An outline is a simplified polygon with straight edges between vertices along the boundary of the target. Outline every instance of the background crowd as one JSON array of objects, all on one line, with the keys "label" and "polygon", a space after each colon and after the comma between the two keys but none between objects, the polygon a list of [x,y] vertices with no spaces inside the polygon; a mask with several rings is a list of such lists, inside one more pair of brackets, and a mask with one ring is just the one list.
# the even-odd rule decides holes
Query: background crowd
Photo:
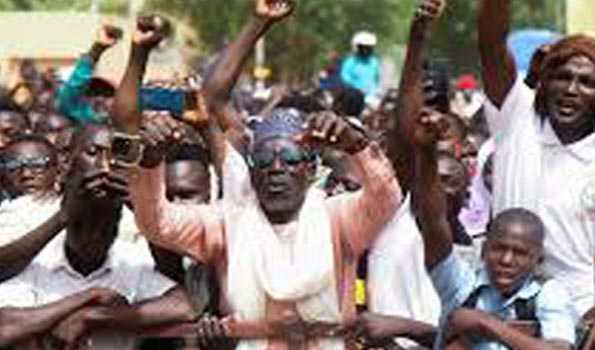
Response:
[{"label": "background crowd", "polygon": [[64,81],[51,69],[40,71],[31,60],[22,63],[16,85],[0,88],[0,348],[17,349],[374,349],[595,349],[591,327],[595,318],[595,144],[595,39],[585,35],[567,36],[536,50],[526,76],[519,73],[505,42],[512,22],[511,0],[482,0],[477,13],[482,79],[466,74],[453,79],[445,65],[427,54],[434,25],[448,7],[447,0],[421,0],[410,26],[410,38],[398,88],[383,90],[376,34],[364,30],[353,35],[351,53],[332,61],[315,80],[298,84],[238,84],[256,42],[292,14],[295,4],[287,0],[255,0],[254,11],[240,32],[199,73],[158,80],[145,79],[150,54],[172,31],[169,21],[158,15],[141,15],[131,32],[132,47],[125,74],[116,82],[94,74],[103,54],[122,42],[124,29],[104,24]]}]

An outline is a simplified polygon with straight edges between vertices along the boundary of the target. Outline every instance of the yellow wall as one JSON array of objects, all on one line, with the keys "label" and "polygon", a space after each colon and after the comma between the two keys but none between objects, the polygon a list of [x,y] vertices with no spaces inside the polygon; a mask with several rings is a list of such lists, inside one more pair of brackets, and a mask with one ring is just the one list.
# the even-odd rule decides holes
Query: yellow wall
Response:
[{"label": "yellow wall", "polygon": [[568,33],[587,33],[595,37],[595,1],[591,0],[567,0],[567,27]]}]

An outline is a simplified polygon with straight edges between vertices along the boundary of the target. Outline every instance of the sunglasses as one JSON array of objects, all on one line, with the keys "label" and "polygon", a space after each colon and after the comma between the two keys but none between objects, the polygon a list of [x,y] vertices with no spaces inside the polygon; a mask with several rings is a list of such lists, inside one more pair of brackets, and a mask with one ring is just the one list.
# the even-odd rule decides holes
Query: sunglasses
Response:
[{"label": "sunglasses", "polygon": [[22,170],[26,168],[30,169],[34,171],[39,172],[46,170],[50,165],[53,165],[51,158],[47,156],[41,157],[11,157],[3,159],[1,164],[3,169],[7,172],[14,173]]},{"label": "sunglasses", "polygon": [[278,151],[271,149],[267,149],[259,150],[250,154],[248,158],[249,166],[253,168],[262,169],[270,167],[274,162],[277,156],[284,166],[296,166],[303,162],[314,160],[313,154],[302,149],[296,148],[289,148],[285,147]]}]

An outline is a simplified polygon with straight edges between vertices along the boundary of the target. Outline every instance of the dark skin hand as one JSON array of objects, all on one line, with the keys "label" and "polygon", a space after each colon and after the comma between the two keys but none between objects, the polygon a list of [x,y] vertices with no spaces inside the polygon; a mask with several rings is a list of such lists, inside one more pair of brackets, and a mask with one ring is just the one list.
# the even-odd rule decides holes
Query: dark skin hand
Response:
[{"label": "dark skin hand", "polygon": [[512,0],[482,0],[478,20],[479,49],[481,61],[482,74],[486,95],[495,106],[501,107],[505,98],[512,87],[517,77],[516,66],[514,59],[507,46],[506,40],[510,31],[511,25],[511,6]]},{"label": "dark skin hand", "polygon": [[372,347],[382,347],[383,344],[391,344],[394,337],[405,337],[411,339],[428,348],[432,348],[436,335],[436,328],[431,325],[413,320],[395,316],[382,315],[373,313],[366,312],[358,316],[355,322],[355,336],[360,337],[367,346]]},{"label": "dark skin hand", "polygon": [[54,303],[32,308],[0,308],[0,347],[14,344],[40,335],[48,331],[56,324],[78,310],[88,305],[113,305],[117,300],[121,300],[121,296],[112,290],[101,288],[92,288],[85,291],[62,299]]},{"label": "dark skin hand", "polygon": [[[121,35],[121,29],[110,25],[104,25],[98,30],[97,38],[95,42],[89,52],[89,57],[93,60],[94,64],[98,62],[102,54],[108,49],[114,46],[119,42]],[[117,34],[120,33],[120,35]]]},{"label": "dark skin hand", "polygon": [[77,344],[83,336],[93,330],[104,329],[125,330],[131,332],[141,332],[149,327],[166,324],[192,321],[194,316],[186,294],[179,286],[172,289],[160,297],[132,305],[125,303],[114,303],[110,305],[92,306],[80,309],[61,322],[54,328],[50,337],[53,342],[66,346],[66,349],[76,349]]},{"label": "dark skin hand", "polygon": [[412,186],[413,160],[412,135],[418,112],[422,107],[424,99],[421,84],[423,73],[422,67],[425,53],[433,23],[440,17],[446,5],[446,0],[427,0],[420,3],[410,29],[410,33],[407,52],[401,80],[399,86],[399,93],[397,107],[394,112],[388,133],[387,143],[388,147],[388,156],[399,175],[399,181],[404,192],[409,192]]},{"label": "dark skin hand", "polygon": [[206,76],[201,98],[204,98],[206,110],[210,117],[206,140],[217,172],[221,176],[221,165],[223,161],[225,140],[229,141],[240,153],[245,153],[247,148],[247,140],[245,136],[245,127],[242,122],[239,113],[231,103],[231,93],[253,48],[258,40],[276,23],[281,21],[290,16],[294,9],[294,2],[289,0],[255,0],[254,14],[241,31],[235,40],[229,44]]},{"label": "dark skin hand", "polygon": [[331,112],[323,112],[309,115],[305,123],[306,131],[302,134],[297,136],[294,141],[315,147],[329,146],[353,155],[363,150],[369,143],[365,134],[361,131],[353,127],[341,117]]}]

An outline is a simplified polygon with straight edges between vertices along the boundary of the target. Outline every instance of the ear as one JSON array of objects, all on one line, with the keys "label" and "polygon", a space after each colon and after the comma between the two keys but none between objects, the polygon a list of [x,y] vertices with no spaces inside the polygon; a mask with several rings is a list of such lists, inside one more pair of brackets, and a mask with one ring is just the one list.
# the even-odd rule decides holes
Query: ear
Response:
[{"label": "ear", "polygon": [[488,242],[487,238],[482,244],[481,248],[481,252],[480,256],[482,260],[485,259],[485,258]]}]

